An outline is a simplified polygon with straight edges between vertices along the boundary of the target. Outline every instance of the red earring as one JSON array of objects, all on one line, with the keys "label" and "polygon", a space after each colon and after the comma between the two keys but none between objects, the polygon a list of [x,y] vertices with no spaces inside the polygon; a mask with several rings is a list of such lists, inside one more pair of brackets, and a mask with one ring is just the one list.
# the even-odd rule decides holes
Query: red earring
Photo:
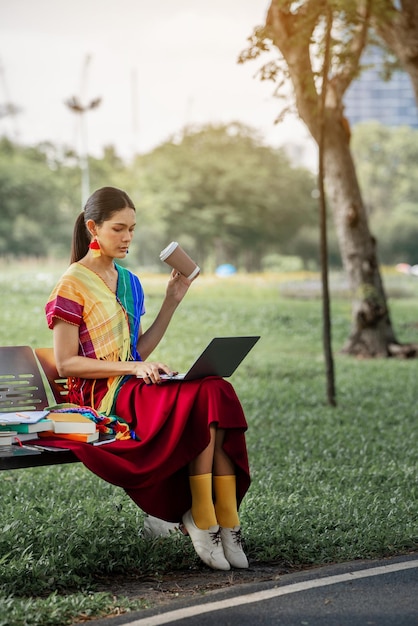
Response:
[{"label": "red earring", "polygon": [[95,239],[94,239],[90,242],[89,246],[89,250],[90,249],[94,258],[97,258],[101,256],[101,251],[99,242]]}]

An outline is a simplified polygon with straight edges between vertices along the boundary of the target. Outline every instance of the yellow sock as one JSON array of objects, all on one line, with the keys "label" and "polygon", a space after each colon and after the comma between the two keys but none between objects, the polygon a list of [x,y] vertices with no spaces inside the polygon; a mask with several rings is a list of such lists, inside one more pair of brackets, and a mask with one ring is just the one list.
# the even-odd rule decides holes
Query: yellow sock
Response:
[{"label": "yellow sock", "polygon": [[221,476],[215,475],[213,479],[215,499],[215,509],[216,515],[219,525],[225,528],[233,528],[240,524],[237,510],[236,487],[236,475],[229,475]]},{"label": "yellow sock", "polygon": [[205,474],[189,476],[189,480],[192,497],[192,505],[191,510],[194,522],[199,529],[203,530],[207,530],[212,526],[217,525],[217,520],[213,502],[212,489],[212,475],[210,472],[209,474]]}]

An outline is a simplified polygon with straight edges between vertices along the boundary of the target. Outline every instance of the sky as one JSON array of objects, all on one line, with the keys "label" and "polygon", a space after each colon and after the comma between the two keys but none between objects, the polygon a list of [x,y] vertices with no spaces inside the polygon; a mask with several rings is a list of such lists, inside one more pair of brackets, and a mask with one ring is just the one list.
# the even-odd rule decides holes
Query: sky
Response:
[{"label": "sky", "polygon": [[[113,145],[121,156],[128,159],[134,154],[147,152],[173,136],[186,126],[240,121],[259,131],[268,145],[277,146],[292,142],[311,151],[309,135],[301,123],[292,117],[278,126],[274,122],[284,104],[274,96],[274,84],[256,79],[257,61],[238,65],[237,60],[255,26],[263,24],[270,0],[83,0],[0,0],[0,105],[10,102],[21,109],[19,115],[0,118],[0,134],[27,144],[50,141],[82,151],[84,146],[90,154],[100,156],[104,146]],[[86,109],[95,98],[101,98],[100,105],[80,116],[72,112],[64,102],[74,95]]]}]

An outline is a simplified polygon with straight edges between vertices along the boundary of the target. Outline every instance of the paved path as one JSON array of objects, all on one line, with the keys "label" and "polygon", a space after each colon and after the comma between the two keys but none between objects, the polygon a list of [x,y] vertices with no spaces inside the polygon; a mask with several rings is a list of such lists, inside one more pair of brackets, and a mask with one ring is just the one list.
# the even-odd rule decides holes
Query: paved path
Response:
[{"label": "paved path", "polygon": [[110,619],[93,622],[97,626],[159,626],[167,624],[190,626],[268,626],[276,625],[289,626],[418,626],[418,553],[407,556],[378,561],[365,561],[329,566],[282,576],[279,581],[240,585],[196,599],[176,601],[162,607],[141,611]]}]

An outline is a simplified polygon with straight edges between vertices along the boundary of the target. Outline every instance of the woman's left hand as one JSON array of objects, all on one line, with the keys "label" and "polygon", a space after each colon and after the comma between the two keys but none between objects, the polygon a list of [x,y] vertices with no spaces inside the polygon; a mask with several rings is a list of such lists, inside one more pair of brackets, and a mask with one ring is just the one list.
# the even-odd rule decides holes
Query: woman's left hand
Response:
[{"label": "woman's left hand", "polygon": [[175,302],[180,303],[186,294],[192,282],[183,275],[176,270],[173,269],[171,273],[169,281],[167,285],[166,294],[167,298],[173,298]]}]

